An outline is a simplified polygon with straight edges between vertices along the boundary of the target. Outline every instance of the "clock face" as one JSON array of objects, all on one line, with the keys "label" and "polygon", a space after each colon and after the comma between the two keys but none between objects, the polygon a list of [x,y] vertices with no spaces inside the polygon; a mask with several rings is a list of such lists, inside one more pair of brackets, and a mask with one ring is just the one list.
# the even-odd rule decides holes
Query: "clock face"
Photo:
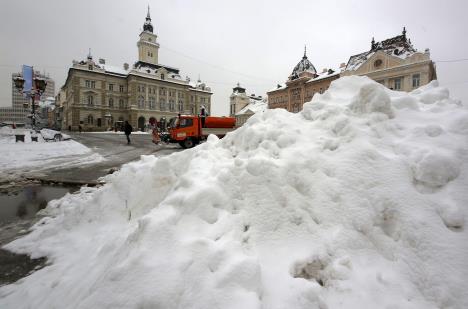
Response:
[{"label": "clock face", "polygon": [[374,67],[376,67],[376,68],[381,66],[383,62],[382,61],[381,59],[377,59],[374,63]]}]

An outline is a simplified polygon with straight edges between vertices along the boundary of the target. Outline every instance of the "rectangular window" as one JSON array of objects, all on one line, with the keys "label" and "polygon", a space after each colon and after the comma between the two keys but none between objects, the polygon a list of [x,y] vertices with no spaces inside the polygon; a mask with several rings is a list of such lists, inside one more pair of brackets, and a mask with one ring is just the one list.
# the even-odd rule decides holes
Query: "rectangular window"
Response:
[{"label": "rectangular window", "polygon": [[420,74],[414,74],[412,77],[412,84],[413,88],[416,88],[420,86]]},{"label": "rectangular window", "polygon": [[402,78],[395,78],[394,81],[394,90],[401,90],[402,84]]},{"label": "rectangular window", "polygon": [[91,86],[91,84],[90,80],[86,80],[85,82],[85,86],[88,88],[92,87]]},{"label": "rectangular window", "polygon": [[119,85],[119,92],[124,92],[124,86],[123,85]]},{"label": "rectangular window", "polygon": [[109,91],[113,91],[114,87],[114,85],[113,84],[109,84]]},{"label": "rectangular window", "polygon": [[91,88],[95,88],[96,83],[94,82],[96,81],[91,81]]}]

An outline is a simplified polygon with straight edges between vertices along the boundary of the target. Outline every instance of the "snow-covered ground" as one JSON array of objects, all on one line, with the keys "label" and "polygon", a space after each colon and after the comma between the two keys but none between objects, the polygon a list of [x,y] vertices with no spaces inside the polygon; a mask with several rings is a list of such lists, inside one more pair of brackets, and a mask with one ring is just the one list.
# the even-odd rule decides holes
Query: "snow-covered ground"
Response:
[{"label": "snow-covered ground", "polygon": [[[23,171],[39,168],[64,165],[68,166],[72,165],[89,164],[104,161],[103,157],[82,144],[72,140],[56,142],[46,142],[40,134],[31,134],[30,130],[24,129],[18,129],[2,128],[0,131],[0,172]],[[15,142],[15,134],[25,134],[25,142]],[[38,136],[38,142],[31,142],[31,135]],[[47,130],[46,137],[50,135],[51,130]]]},{"label": "snow-covered ground", "polygon": [[41,220],[30,234],[7,245],[8,250],[48,257],[52,264],[15,283],[0,288],[0,307],[11,308],[410,308],[468,308],[468,233],[465,220],[468,213],[468,109],[459,102],[450,99],[447,90],[432,83],[410,94],[391,91],[365,77],[346,77],[333,82],[326,94],[318,95],[297,115],[278,109],[255,115],[242,127],[220,140],[212,136],[201,146],[165,157],[146,156],[139,161],[124,165],[120,171],[106,177],[107,184],[100,188],[83,188],[81,192],[50,203],[44,212],[49,216]]}]

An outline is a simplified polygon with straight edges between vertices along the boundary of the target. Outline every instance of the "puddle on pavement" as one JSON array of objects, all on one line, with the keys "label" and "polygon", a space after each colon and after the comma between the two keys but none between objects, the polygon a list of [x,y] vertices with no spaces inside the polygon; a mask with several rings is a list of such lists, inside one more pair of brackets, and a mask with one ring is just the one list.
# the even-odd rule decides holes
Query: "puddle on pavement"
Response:
[{"label": "puddle on pavement", "polygon": [[33,219],[38,211],[45,208],[50,200],[61,198],[67,193],[77,191],[78,187],[65,187],[46,185],[27,185],[18,192],[3,195],[0,195],[0,223],[11,222],[20,219]]},{"label": "puddle on pavement", "polygon": [[[63,197],[66,193],[78,191],[79,187],[67,187],[35,184],[31,184],[5,194],[0,194],[0,247],[5,244],[27,233],[28,228],[36,221],[35,216],[38,211],[46,207],[49,201]],[[16,254],[0,248],[0,286],[7,284],[13,283],[22,278],[45,266],[47,261],[47,258],[30,259],[29,255],[20,254]]]}]

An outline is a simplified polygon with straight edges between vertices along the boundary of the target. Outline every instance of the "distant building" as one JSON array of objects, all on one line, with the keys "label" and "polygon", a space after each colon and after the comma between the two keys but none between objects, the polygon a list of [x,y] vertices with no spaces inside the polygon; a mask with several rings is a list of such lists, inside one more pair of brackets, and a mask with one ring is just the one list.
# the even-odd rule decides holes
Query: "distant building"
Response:
[{"label": "distant building", "polygon": [[410,39],[407,38],[405,28],[403,28],[402,34],[380,42],[375,42],[373,37],[370,50],[350,57],[342,76],[353,75],[365,75],[387,87],[396,90],[407,91],[411,91],[420,86],[424,85],[437,78],[436,69],[434,64],[430,57],[429,48],[422,52],[418,52],[413,46]]},{"label": "distant building", "polygon": [[325,69],[320,73],[317,72],[313,64],[308,59],[305,50],[304,55],[298,64],[294,68],[286,83],[283,86],[278,84],[276,88],[268,92],[268,108],[283,108],[291,112],[299,112],[302,108],[304,103],[310,101],[316,93],[323,93],[329,86],[332,81],[340,77],[340,70],[329,69]]},{"label": "distant building", "polygon": [[157,121],[161,123],[180,114],[199,114],[203,105],[207,112],[211,113],[211,89],[199,80],[195,83],[188,78],[182,78],[179,69],[164,65],[159,63],[158,53],[160,45],[157,41],[157,36],[153,32],[149,10],[137,43],[138,51],[138,61],[132,66],[125,64],[121,67],[109,66],[103,58],[96,62],[90,53],[85,61],[73,61],[73,66],[69,69],[67,78],[59,99],[63,112],[62,127],[77,131],[80,125],[84,130],[95,131],[107,130],[113,127],[120,127],[124,121],[128,121],[135,129],[142,129]]},{"label": "distant building", "polygon": [[241,87],[238,82],[237,87],[233,88],[233,92],[230,97],[230,117],[236,117],[236,126],[238,127],[243,125],[246,121],[249,118],[256,112],[264,111],[268,106],[266,98],[262,98],[262,96],[256,96],[255,94],[247,95],[245,88]]},{"label": "distant building", "polygon": [[264,112],[268,107],[267,98],[257,97],[250,97],[250,103],[241,110],[235,114],[236,122],[236,126],[239,127],[243,125],[249,118],[255,114],[260,112]]},{"label": "distant building", "polygon": [[[29,124],[31,121],[29,117],[28,117],[31,113],[31,98],[27,98],[22,95],[15,86],[14,79],[22,74],[16,73],[12,73],[12,107],[0,107],[0,122],[13,123],[18,125],[25,124]],[[47,84],[46,88],[44,92],[41,97],[41,99],[54,96],[55,88],[55,81],[48,76],[42,74],[38,71],[34,71],[35,76],[46,80]],[[39,101],[36,100],[35,104],[39,107]],[[29,107],[25,107],[25,106],[29,104]]]}]

